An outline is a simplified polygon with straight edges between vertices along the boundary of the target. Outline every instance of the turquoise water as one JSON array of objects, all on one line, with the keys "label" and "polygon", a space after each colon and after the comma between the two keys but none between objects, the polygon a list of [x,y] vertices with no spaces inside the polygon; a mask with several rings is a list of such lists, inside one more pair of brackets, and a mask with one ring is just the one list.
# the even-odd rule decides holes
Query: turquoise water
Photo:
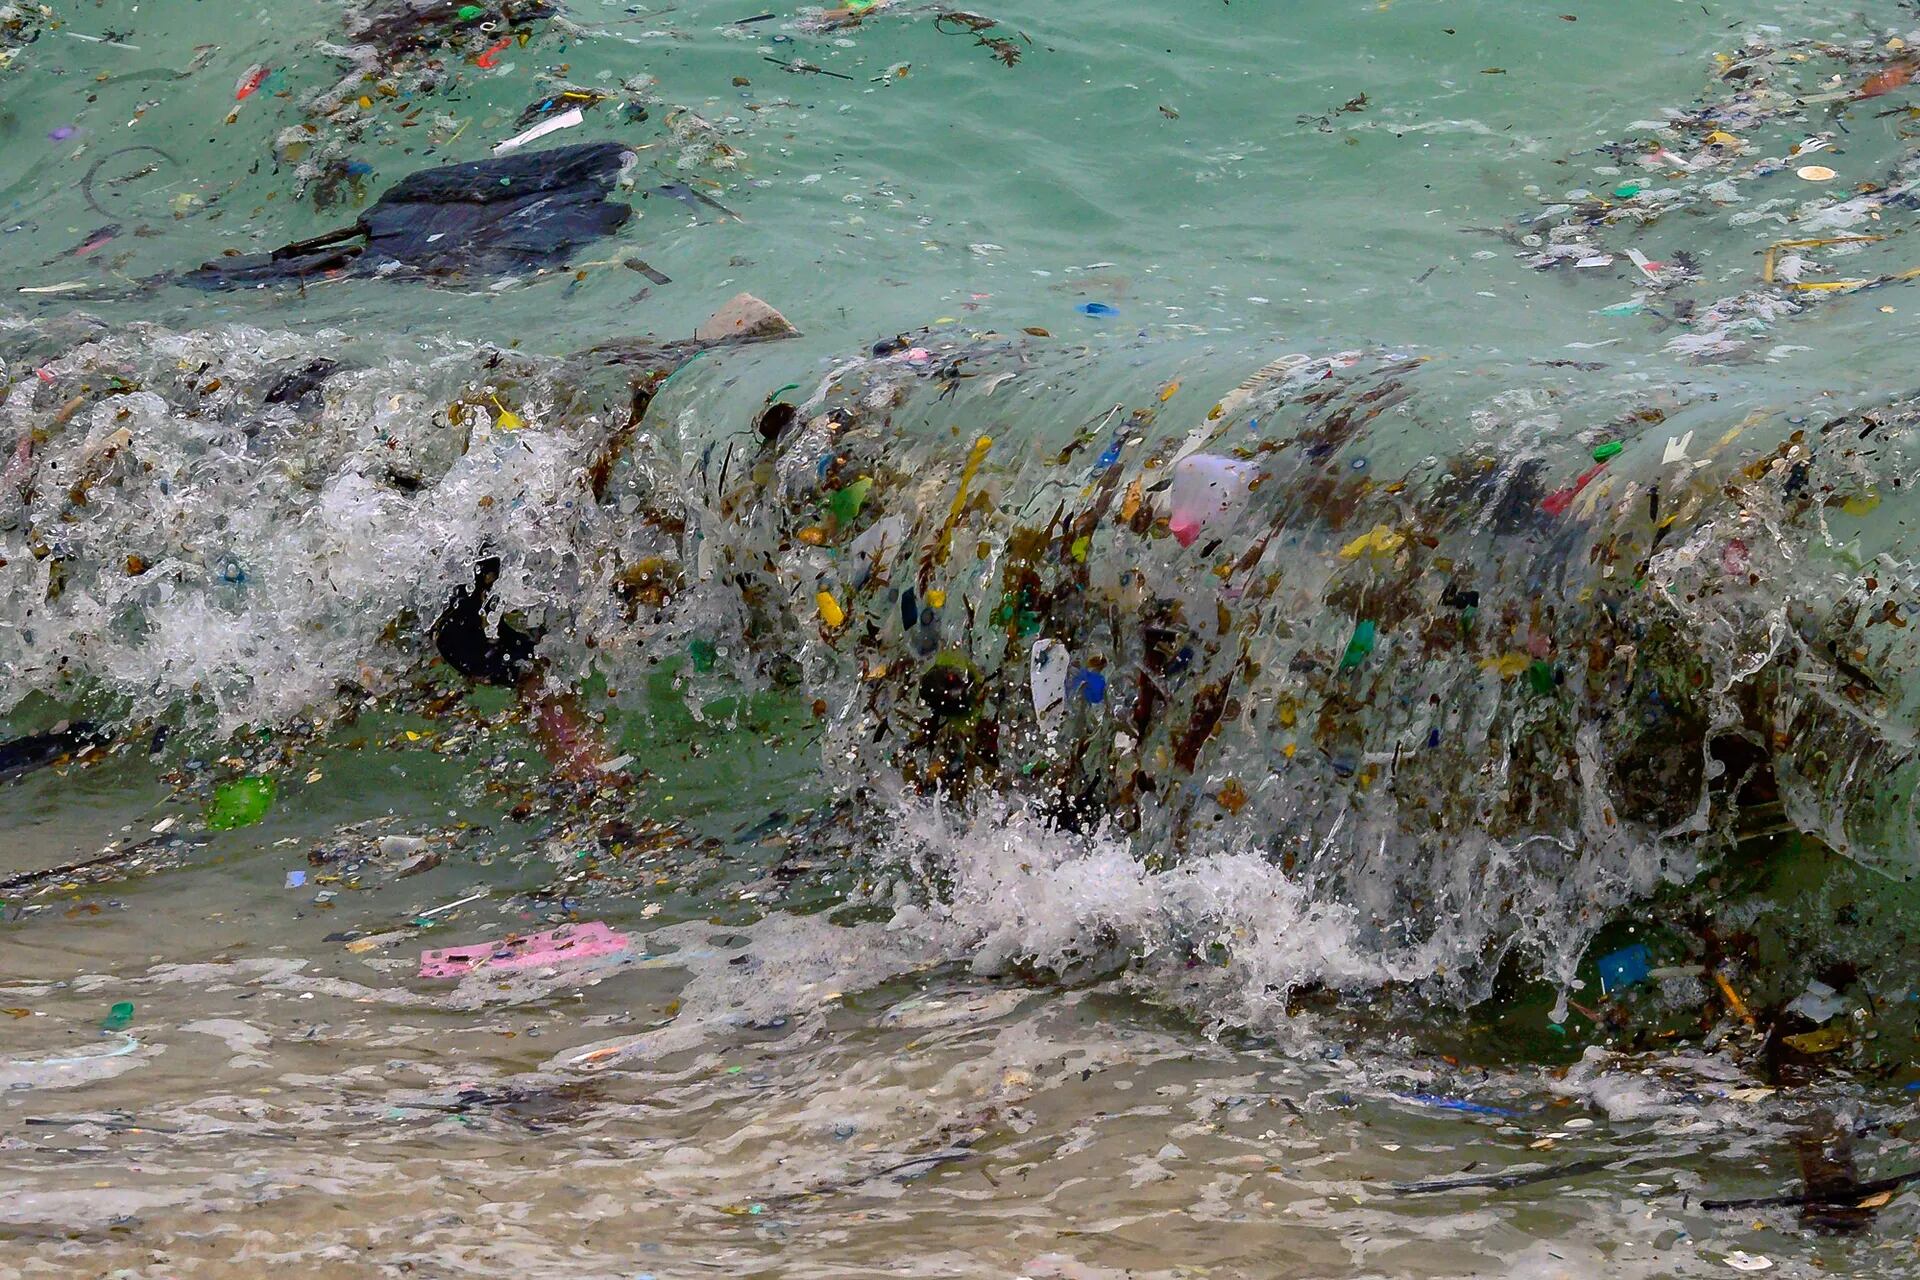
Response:
[{"label": "turquoise water", "polygon": [[[512,133],[519,109],[563,83],[610,92],[638,77],[650,119],[623,124],[609,102],[553,142],[609,137],[648,148],[643,163],[664,177],[703,181],[742,221],[654,197],[620,245],[676,279],[630,308],[638,277],[598,267],[568,296],[564,280],[494,296],[412,291],[403,308],[361,285],[322,289],[295,308],[269,299],[207,301],[169,290],[138,312],[176,325],[228,320],[306,327],[406,312],[391,330],[522,341],[555,352],[634,332],[686,333],[729,288],[750,288],[783,308],[803,330],[848,346],[886,332],[941,321],[1085,332],[1072,304],[1098,298],[1123,306],[1114,328],[1275,335],[1305,347],[1439,341],[1519,360],[1568,341],[1644,337],[1593,312],[1632,293],[1630,271],[1580,289],[1537,277],[1472,229],[1496,227],[1544,193],[1614,187],[1590,148],[1700,91],[1732,33],[1789,17],[1794,36],[1861,35],[1845,6],[1703,11],[1699,6],[1518,17],[1508,5],[1400,4],[1240,14],[1231,7],[1053,6],[995,16],[1026,53],[1007,68],[966,34],[941,34],[936,6],[890,5],[848,30],[810,35],[787,17],[736,28],[755,6],[579,5],[567,11],[577,33],[546,23],[487,72],[451,56],[442,95],[413,94],[403,74],[326,117],[314,137],[366,172],[366,194],[431,161],[475,158]],[[344,221],[352,190],[330,211],[297,197],[296,164],[276,163],[275,138],[311,122],[302,102],[335,86],[342,66],[319,46],[343,41],[338,5],[259,7],[193,3],[186,18],[109,3],[79,11],[20,56],[8,97],[10,262],[25,284],[91,276],[91,271],[39,266],[108,220],[128,228],[101,256],[132,277],[306,237]],[[148,176],[112,189],[107,219],[87,207],[73,184],[104,152],[138,143],[180,153]],[[1745,274],[1750,240],[1714,226],[1665,230],[1653,240],[1713,250],[1716,278]],[[1850,175],[1868,176],[1899,125],[1861,121]],[[1888,327],[1868,312],[1842,325],[1841,349],[1868,345]],[[762,59],[792,55],[853,80],[790,73]],[[236,105],[235,80],[256,65],[274,69],[264,87]],[[127,32],[124,49],[64,37]],[[1365,110],[1328,115],[1364,94]]]},{"label": "turquoise water", "polygon": [[[440,6],[415,44],[353,49],[357,4],[100,3],[0,9],[0,361],[0,699],[11,738],[82,718],[99,727],[0,788],[0,1115],[1,1233],[23,1274],[335,1275],[1574,1276],[1905,1274],[1912,1266],[1910,1169],[1917,708],[1906,498],[1920,413],[1911,398],[1911,14],[1898,6],[1645,4],[1528,13],[1498,4],[876,6],[829,12],[730,3]],[[408,173],[485,157],[567,92],[585,119],[521,150],[607,140],[633,148],[628,224],[552,269],[204,293],[173,276],[341,228]],[[436,656],[436,621],[486,557],[501,563],[482,621],[539,637],[525,680],[476,685]],[[612,958],[423,978],[419,954],[596,920],[629,939]],[[735,293],[764,298],[799,332],[751,345],[688,339]],[[1854,1220],[1703,1202],[1812,1189]],[[257,824],[215,815],[270,791]]]}]

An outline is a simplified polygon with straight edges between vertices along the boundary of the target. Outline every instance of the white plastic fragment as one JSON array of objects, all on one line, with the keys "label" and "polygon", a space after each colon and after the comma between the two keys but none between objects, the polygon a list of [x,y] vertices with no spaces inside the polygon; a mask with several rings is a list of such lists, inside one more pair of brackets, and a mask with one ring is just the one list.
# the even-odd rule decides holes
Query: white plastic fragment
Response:
[{"label": "white plastic fragment", "polygon": [[536,124],[521,133],[496,144],[490,153],[496,157],[509,153],[528,143],[562,130],[583,124],[584,117],[580,108],[576,107]]},{"label": "white plastic fragment", "polygon": [[1170,531],[1182,547],[1191,545],[1207,523],[1235,510],[1244,499],[1258,470],[1250,463],[1217,455],[1201,454],[1184,459],[1174,467],[1173,478],[1168,497]]},{"label": "white plastic fragment", "polygon": [[1054,639],[1041,639],[1034,642],[1030,652],[1030,686],[1036,717],[1044,721],[1064,704],[1067,677],[1070,664],[1070,652],[1064,644]]}]

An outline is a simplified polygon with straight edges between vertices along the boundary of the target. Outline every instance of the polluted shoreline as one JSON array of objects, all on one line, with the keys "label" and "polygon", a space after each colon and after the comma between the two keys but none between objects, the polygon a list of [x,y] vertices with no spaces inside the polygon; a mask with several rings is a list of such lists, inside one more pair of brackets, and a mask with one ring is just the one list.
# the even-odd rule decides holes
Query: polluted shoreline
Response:
[{"label": "polluted shoreline", "polygon": [[[1909,1175],[1852,1154],[1897,1117],[1912,1044],[1880,990],[1901,963],[1827,934],[1810,900],[1879,946],[1906,927],[1898,897],[1875,919],[1875,884],[1900,880],[1902,792],[1862,790],[1863,772],[1898,781],[1904,651],[1883,600],[1901,588],[1860,497],[1901,475],[1907,408],[1862,404],[1814,426],[1751,413],[1729,431],[1715,401],[1638,409],[1559,441],[1556,455],[1418,456],[1422,390],[1439,361],[1378,350],[1208,366],[1193,349],[1125,360],[1129,396],[1101,376],[1121,355],[1035,336],[917,334],[809,360],[770,307],[736,298],[698,339],[614,344],[560,359],[451,344],[429,361],[316,362],[310,339],[252,331],[81,330],[70,346],[26,330],[33,370],[5,406],[31,429],[33,470],[5,531],[19,619],[8,698],[42,733],[9,744],[9,774],[56,790],[145,757],[171,818],[95,857],[8,878],[9,928],[34,930],[61,906],[181,873],[302,799],[366,737],[487,781],[444,830],[378,821],[313,841],[286,889],[391,904],[328,938],[346,960],[400,967],[438,995],[266,967],[243,981],[412,1009],[501,1010],[667,971],[697,975],[668,1018],[637,1035],[608,1025],[495,1081],[401,1103],[402,1113],[564,1124],[592,1082],[695,1051],[723,1027],[818,1028],[844,986],[956,963],[1006,993],[1115,984],[1239,1044],[1351,1035],[1378,1048],[1322,1105],[1410,1107],[1528,1131],[1570,1100],[1626,1125],[1734,1105],[1753,1142],[1798,1144],[1806,1190],[1700,1198],[1707,1216],[1764,1206],[1845,1232],[1866,1231]],[[765,731],[762,698],[783,702],[809,805],[720,840],[650,808],[660,701],[716,731]],[[775,1215],[964,1166],[1007,1122],[982,1111],[924,1133],[895,1155],[724,1211]],[[1418,1201],[1633,1173],[1632,1152],[1398,1180],[1390,1193]],[[148,1061],[131,1035],[117,1049],[16,1060],[12,1088],[71,1087]],[[435,902],[411,887],[482,847],[517,869]],[[735,879],[722,915],[709,887],[658,920],[659,895]],[[1850,857],[1797,852],[1780,828],[1821,836]],[[1794,885],[1762,891],[1753,868],[1798,868]],[[1557,1061],[1544,1098],[1527,1073]],[[1650,898],[1668,923],[1631,922]]]},{"label": "polluted shoreline", "polygon": [[1913,1267],[1920,1091],[1920,668],[1909,522],[1920,399],[1906,372],[1920,134],[1913,6],[1516,14],[1480,0],[1266,16],[1236,6],[979,9],[897,0],[792,9],[503,0],[342,0],[262,18],[219,0],[180,16],[110,0],[87,13],[0,2],[0,818],[0,1234],[24,1274],[448,1276],[1467,1277],[1903,1274]]}]

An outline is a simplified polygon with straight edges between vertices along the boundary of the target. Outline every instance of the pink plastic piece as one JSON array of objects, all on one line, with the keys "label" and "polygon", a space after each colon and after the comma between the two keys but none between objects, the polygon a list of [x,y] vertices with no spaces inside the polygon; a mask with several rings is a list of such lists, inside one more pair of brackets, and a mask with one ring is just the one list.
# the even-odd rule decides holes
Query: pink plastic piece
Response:
[{"label": "pink plastic piece", "polygon": [[514,935],[497,942],[423,951],[418,975],[423,978],[459,978],[482,967],[517,970],[578,961],[617,954],[633,947],[630,936],[615,932],[602,922],[588,922],[576,925],[564,925],[550,931],[526,935]]}]

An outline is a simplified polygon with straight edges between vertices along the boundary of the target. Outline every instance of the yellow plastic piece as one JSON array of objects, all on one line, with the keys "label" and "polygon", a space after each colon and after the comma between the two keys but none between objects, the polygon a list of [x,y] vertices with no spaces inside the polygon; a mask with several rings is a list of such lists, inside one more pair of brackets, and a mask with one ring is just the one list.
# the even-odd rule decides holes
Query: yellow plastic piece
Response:
[{"label": "yellow plastic piece", "polygon": [[1385,525],[1376,525],[1371,531],[1358,537],[1343,547],[1340,554],[1343,559],[1352,560],[1368,554],[1383,558],[1392,556],[1406,543],[1406,536]]},{"label": "yellow plastic piece", "polygon": [[1511,679],[1522,673],[1531,665],[1532,659],[1528,653],[1511,652],[1497,657],[1482,660],[1480,664],[1483,669],[1495,672],[1505,679]]}]

